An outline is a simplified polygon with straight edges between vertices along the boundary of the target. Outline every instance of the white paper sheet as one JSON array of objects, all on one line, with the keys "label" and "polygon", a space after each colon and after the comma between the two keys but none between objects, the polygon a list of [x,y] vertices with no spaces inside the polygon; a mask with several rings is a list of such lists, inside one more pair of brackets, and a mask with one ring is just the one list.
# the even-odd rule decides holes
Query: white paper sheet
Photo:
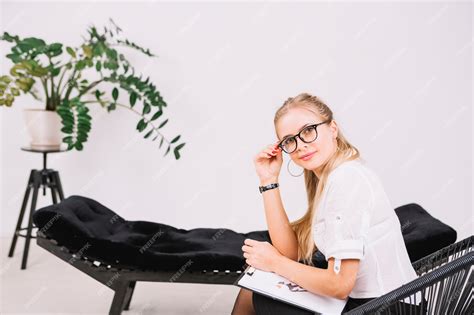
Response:
[{"label": "white paper sheet", "polygon": [[[244,274],[237,283],[239,285],[260,293],[274,297],[276,299],[282,300],[288,303],[297,305],[299,306],[321,314],[341,314],[342,311],[347,302],[347,299],[343,300],[319,295],[310,292],[291,282],[287,279],[279,275],[272,272],[268,272],[249,267],[244,272]],[[246,272],[253,272],[251,276]]]}]

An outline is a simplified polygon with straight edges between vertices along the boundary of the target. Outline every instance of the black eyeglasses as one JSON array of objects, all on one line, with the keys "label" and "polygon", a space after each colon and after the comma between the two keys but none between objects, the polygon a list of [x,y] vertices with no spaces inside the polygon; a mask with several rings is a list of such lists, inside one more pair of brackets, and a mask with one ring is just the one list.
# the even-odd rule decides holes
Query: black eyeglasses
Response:
[{"label": "black eyeglasses", "polygon": [[310,143],[316,140],[318,135],[317,128],[320,125],[330,122],[332,120],[326,120],[326,121],[319,123],[307,126],[301,130],[298,134],[294,136],[290,136],[282,140],[278,145],[282,150],[288,154],[293,153],[297,148],[297,141],[296,137],[299,137],[302,141],[306,143]]}]

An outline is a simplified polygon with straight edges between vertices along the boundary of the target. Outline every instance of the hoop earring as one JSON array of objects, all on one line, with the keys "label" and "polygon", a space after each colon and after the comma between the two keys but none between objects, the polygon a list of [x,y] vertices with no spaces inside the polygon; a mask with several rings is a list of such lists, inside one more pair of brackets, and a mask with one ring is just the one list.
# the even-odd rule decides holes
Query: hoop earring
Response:
[{"label": "hoop earring", "polygon": [[301,174],[297,175],[292,174],[289,168],[289,166],[292,160],[290,158],[287,164],[287,169],[289,174],[294,177],[298,177],[302,175],[304,173],[304,169],[303,167],[303,172]]}]

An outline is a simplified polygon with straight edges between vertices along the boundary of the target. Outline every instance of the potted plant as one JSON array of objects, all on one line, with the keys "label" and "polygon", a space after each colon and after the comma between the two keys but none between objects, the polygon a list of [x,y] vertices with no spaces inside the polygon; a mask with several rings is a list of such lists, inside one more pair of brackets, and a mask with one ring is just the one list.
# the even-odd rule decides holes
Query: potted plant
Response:
[{"label": "potted plant", "polygon": [[[165,143],[167,147],[164,157],[172,148],[176,159],[180,158],[179,151],[186,143],[177,143],[181,136],[177,135],[168,141],[159,130],[168,123],[169,119],[165,119],[158,123],[158,119],[163,119],[163,112],[167,104],[149,78],[143,79],[141,75],[136,75],[133,67],[122,53],[117,50],[118,47],[129,47],[153,58],[155,54],[120,36],[121,30],[110,18],[110,25],[101,32],[94,26],[88,27],[88,35],[79,47],[64,46],[61,42],[48,44],[43,40],[33,37],[23,38],[4,32],[0,39],[13,44],[11,52],[5,56],[14,63],[8,74],[0,75],[0,105],[10,107],[21,94],[30,94],[36,99],[45,102],[45,110],[32,109],[24,111],[33,145],[48,146],[57,146],[64,142],[69,150],[73,149],[82,150],[91,129],[91,117],[88,113],[90,106],[100,105],[109,112],[119,108],[127,109],[140,117],[136,129],[144,134],[144,138],[152,138],[152,141],[160,140],[159,148]],[[119,95],[125,93],[128,104],[119,103]],[[110,85],[109,92],[104,91],[105,85]],[[44,98],[40,97],[37,87],[39,86]]]}]

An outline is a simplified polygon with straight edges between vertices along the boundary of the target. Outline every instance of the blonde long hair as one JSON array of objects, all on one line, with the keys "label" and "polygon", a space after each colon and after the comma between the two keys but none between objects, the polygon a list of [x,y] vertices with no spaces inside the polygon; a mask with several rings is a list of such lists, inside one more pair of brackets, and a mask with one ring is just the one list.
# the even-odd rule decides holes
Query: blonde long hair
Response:
[{"label": "blonde long hair", "polygon": [[[350,144],[339,128],[337,139],[337,149],[325,165],[323,165],[320,178],[318,178],[312,170],[304,169],[304,174],[305,186],[307,194],[308,206],[306,213],[299,219],[290,224],[296,235],[298,243],[298,260],[303,262],[309,265],[313,265],[312,257],[317,248],[314,242],[312,232],[312,222],[316,211],[317,205],[320,200],[323,191],[326,184],[329,173],[340,164],[345,161],[352,160],[359,158],[360,154],[358,149]],[[329,107],[318,97],[305,93],[301,93],[295,97],[287,99],[281,107],[275,113],[274,121],[275,129],[279,119],[293,108],[304,108],[327,120],[333,121],[333,113]]]}]

